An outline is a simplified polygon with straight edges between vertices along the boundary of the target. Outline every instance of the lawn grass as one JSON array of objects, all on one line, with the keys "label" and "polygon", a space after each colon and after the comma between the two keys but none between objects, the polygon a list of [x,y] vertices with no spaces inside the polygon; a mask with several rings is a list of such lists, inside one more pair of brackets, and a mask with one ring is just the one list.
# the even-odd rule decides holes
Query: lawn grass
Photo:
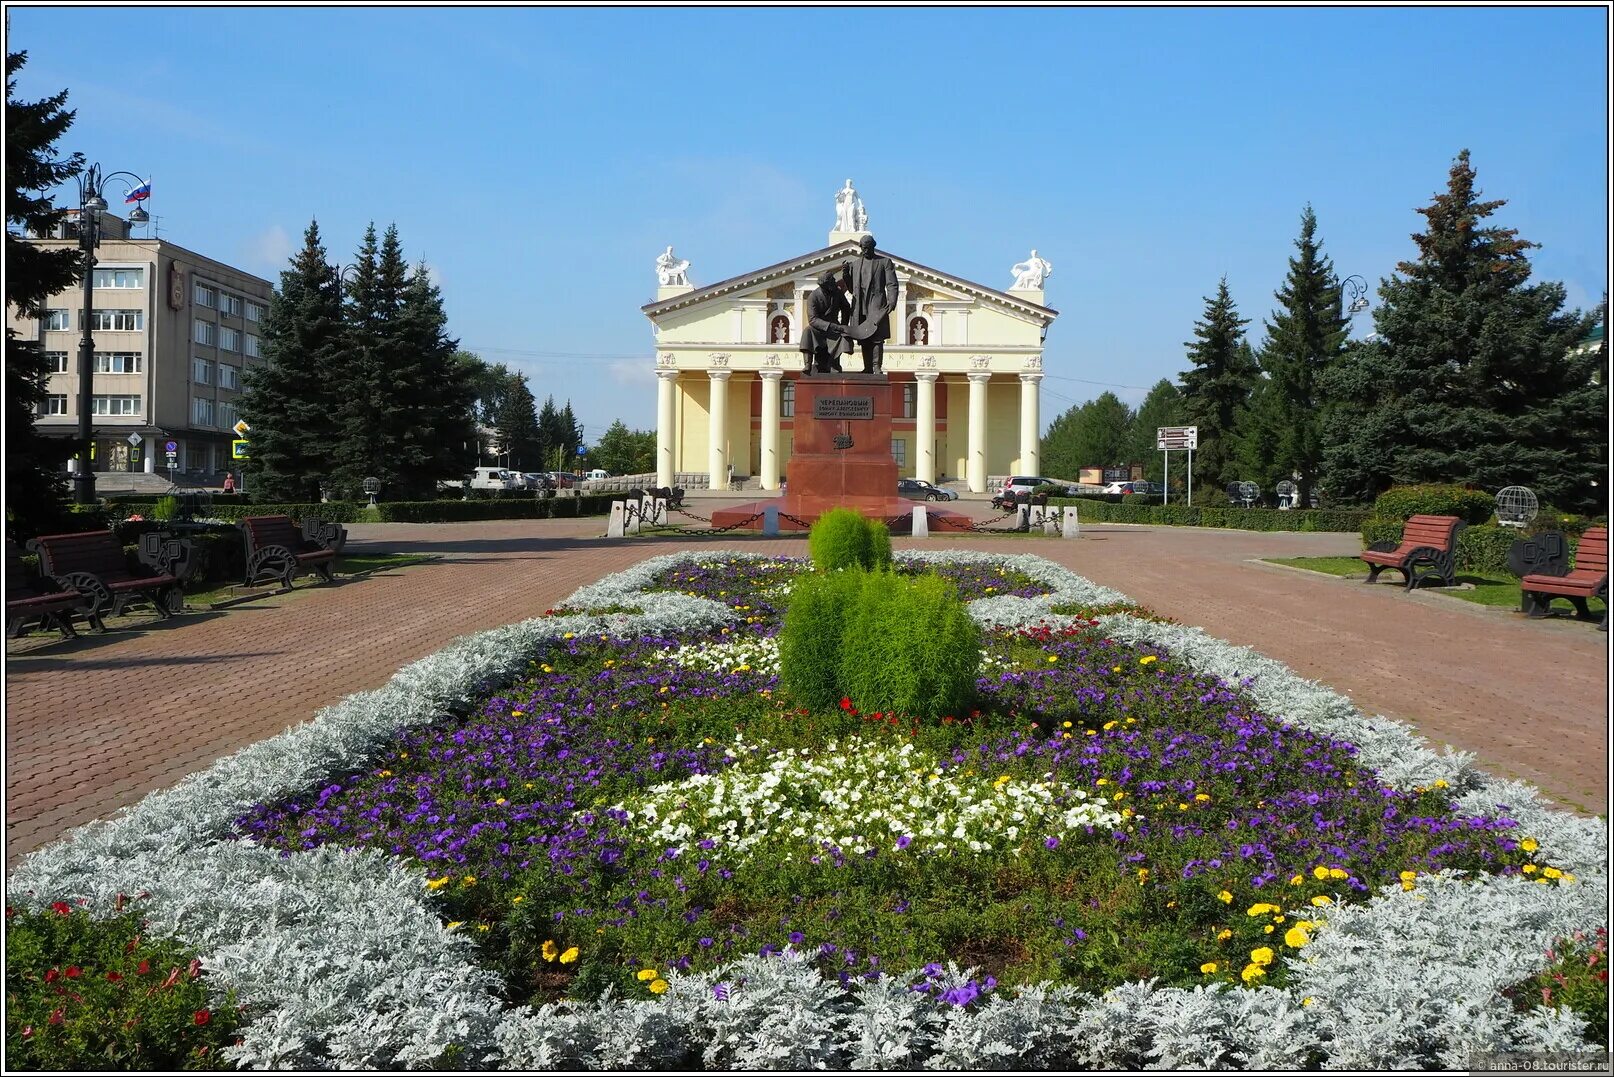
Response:
[{"label": "lawn grass", "polygon": [[[1487,606],[1515,609],[1520,608],[1519,578],[1500,573],[1460,572],[1455,576],[1458,583],[1472,585],[1467,589],[1431,588],[1432,592]],[[1366,579],[1367,565],[1358,558],[1339,556],[1322,557],[1271,558],[1263,559],[1270,563],[1308,570],[1350,579]],[[1604,603],[1592,597],[1587,603],[1593,614],[1600,617],[1604,611]],[[1567,603],[1558,603],[1554,608],[1559,611],[1569,610]]]}]

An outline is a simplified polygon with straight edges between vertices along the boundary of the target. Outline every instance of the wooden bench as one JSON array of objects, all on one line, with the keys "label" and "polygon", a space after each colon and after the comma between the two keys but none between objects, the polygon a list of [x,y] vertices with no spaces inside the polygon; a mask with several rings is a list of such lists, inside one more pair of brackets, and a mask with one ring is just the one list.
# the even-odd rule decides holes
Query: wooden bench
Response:
[{"label": "wooden bench", "polygon": [[1405,576],[1405,590],[1409,591],[1428,579],[1438,579],[1448,586],[1455,581],[1455,554],[1458,536],[1465,526],[1459,517],[1427,515],[1415,515],[1407,519],[1400,544],[1376,543],[1359,555],[1370,568],[1366,583],[1373,584],[1384,569],[1395,568]]},{"label": "wooden bench", "polygon": [[111,530],[38,537],[27,542],[27,548],[40,556],[40,574],[64,591],[75,590],[93,599],[95,613],[121,614],[128,603],[138,598],[150,601],[161,618],[168,619],[182,601],[182,575],[170,570],[166,562],[156,561],[149,551],[172,548],[184,555],[191,543],[187,540],[154,533],[143,537],[139,556],[144,572],[131,572],[122,544]]},{"label": "wooden bench", "polygon": [[6,602],[7,636],[19,637],[28,623],[38,618],[43,626],[55,626],[68,640],[77,637],[71,622],[73,611],[82,612],[97,630],[104,632],[105,628],[89,596],[75,590],[47,590],[25,577],[19,551],[8,543],[6,553]]},{"label": "wooden bench", "polygon": [[298,572],[317,574],[326,583],[332,582],[332,566],[345,543],[346,530],[339,525],[310,517],[304,519],[300,530],[288,515],[244,517],[236,524],[243,534],[246,547],[245,585],[250,586],[264,578],[279,578],[286,589],[290,589]]},{"label": "wooden bench", "polygon": [[1608,631],[1608,530],[1606,526],[1589,527],[1581,537],[1575,552],[1574,567],[1561,574],[1532,574],[1521,578],[1521,611],[1533,618],[1549,617],[1552,600],[1567,597],[1582,618],[1591,618],[1586,599],[1596,596],[1604,602],[1606,608],[1599,630]]}]

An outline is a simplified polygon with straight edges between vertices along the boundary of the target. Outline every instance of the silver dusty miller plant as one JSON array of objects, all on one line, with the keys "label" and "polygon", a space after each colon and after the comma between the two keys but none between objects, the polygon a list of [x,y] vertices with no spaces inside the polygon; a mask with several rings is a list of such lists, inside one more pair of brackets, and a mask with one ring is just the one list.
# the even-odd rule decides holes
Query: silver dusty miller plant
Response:
[{"label": "silver dusty miller plant", "polygon": [[[977,975],[957,967],[842,983],[819,976],[800,954],[747,958],[706,974],[671,977],[669,991],[655,1000],[603,999],[510,1009],[493,974],[477,968],[470,943],[445,929],[417,865],[376,852],[324,848],[287,856],[230,838],[232,821],[253,804],[307,792],[336,774],[365,766],[398,730],[435,722],[523,675],[527,655],[564,634],[632,634],[728,624],[733,614],[717,601],[642,590],[663,569],[690,561],[752,557],[733,550],[659,557],[576,592],[564,604],[585,613],[533,620],[471,635],[403,669],[382,689],[353,695],[289,732],[246,748],[108,820],[91,823],[23,860],[7,883],[10,903],[38,908],[61,899],[110,916],[118,894],[150,894],[141,906],[156,933],[174,936],[201,953],[219,989],[234,988],[251,1015],[229,1059],[250,1068],[429,1068],[445,1064],[516,1069],[1113,1069],[1457,1067],[1475,1050],[1585,1051],[1582,1020],[1565,1009],[1515,1012],[1498,991],[1540,969],[1552,939],[1605,922],[1608,836],[1605,824],[1551,809],[1529,785],[1489,778],[1463,753],[1436,754],[1403,724],[1359,713],[1347,699],[1254,652],[1185,628],[1113,614],[1100,623],[1112,638],[1161,647],[1198,673],[1245,685],[1260,708],[1298,726],[1358,745],[1360,760],[1397,788],[1448,781],[1461,812],[1508,814],[1540,842],[1543,853],[1581,878],[1578,886],[1540,886],[1518,878],[1422,876],[1411,893],[1392,885],[1364,903],[1331,906],[1283,988],[1236,989],[1220,984],[1187,990],[1133,982],[1097,996],[1048,985],[948,996]],[[971,615],[988,627],[1071,624],[1053,606],[1122,603],[1127,597],[1032,555],[900,552],[899,560],[988,562],[1023,572],[1053,589],[1035,600],[1005,595],[971,602]],[[587,612],[615,607],[639,608],[638,614]]]}]

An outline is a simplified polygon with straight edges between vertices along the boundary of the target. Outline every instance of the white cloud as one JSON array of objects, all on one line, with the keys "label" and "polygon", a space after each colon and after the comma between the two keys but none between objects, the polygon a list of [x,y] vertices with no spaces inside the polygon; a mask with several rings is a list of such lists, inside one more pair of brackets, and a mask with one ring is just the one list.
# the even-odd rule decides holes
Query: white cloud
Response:
[{"label": "white cloud", "polygon": [[243,245],[243,260],[249,269],[272,281],[278,281],[280,272],[286,269],[289,260],[297,248],[292,237],[282,226],[274,225],[246,239]]},{"label": "white cloud", "polygon": [[654,384],[656,379],[654,361],[650,356],[642,360],[626,360],[612,361],[608,367],[609,376],[616,383],[626,385],[637,386]]}]

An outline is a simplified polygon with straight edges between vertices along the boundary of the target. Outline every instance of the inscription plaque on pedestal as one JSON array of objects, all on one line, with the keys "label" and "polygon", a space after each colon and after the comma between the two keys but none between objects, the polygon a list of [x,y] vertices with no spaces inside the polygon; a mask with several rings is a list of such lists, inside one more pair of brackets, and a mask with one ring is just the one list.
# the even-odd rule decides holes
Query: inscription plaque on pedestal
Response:
[{"label": "inscription plaque on pedestal", "polygon": [[862,396],[858,397],[816,397],[813,401],[813,418],[818,419],[841,420],[872,420],[874,416],[874,402],[872,397]]}]

